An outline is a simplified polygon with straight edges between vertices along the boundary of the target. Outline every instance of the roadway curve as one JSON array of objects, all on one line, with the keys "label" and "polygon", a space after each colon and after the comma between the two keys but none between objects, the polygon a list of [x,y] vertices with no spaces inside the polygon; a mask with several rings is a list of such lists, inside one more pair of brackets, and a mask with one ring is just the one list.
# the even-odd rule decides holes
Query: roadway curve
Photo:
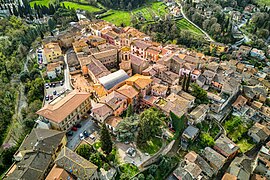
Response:
[{"label": "roadway curve", "polygon": [[215,42],[207,33],[208,32],[206,32],[194,23],[185,16],[187,15],[184,14],[182,5],[180,3],[176,3],[180,6],[181,13],[184,18],[193,25],[201,31],[206,37],[208,41]]}]

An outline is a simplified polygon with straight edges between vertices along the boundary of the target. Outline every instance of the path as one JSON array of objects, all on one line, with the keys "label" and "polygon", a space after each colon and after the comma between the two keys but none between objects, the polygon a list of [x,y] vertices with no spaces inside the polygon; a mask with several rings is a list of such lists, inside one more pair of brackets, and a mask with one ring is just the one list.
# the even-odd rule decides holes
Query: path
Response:
[{"label": "path", "polygon": [[187,18],[183,11],[183,9],[182,5],[178,2],[176,3],[179,5],[181,12],[182,15],[186,20],[197,28],[206,36],[207,40],[208,41],[215,42],[208,34],[207,32],[206,32],[190,20]]},{"label": "path", "polygon": [[71,86],[70,81],[70,77],[68,64],[67,59],[67,53],[70,51],[68,50],[66,54],[64,56],[65,65],[64,72],[64,85],[67,91],[68,90],[72,90],[73,88]]}]

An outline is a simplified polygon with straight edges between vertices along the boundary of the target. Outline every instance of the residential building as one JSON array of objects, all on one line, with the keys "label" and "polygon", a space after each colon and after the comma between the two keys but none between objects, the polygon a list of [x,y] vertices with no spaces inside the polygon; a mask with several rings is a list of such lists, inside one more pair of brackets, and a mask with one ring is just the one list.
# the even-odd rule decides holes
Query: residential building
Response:
[{"label": "residential building", "polygon": [[47,61],[50,62],[54,59],[56,59],[61,56],[62,56],[62,51],[58,43],[47,43],[49,44],[45,44],[44,47],[44,54],[45,56]]},{"label": "residential building", "polygon": [[193,126],[189,125],[184,131],[181,137],[181,145],[184,149],[188,149],[187,148],[189,144],[189,142],[190,142],[194,141],[196,137],[197,137],[199,133],[199,129]]},{"label": "residential building", "polygon": [[53,63],[49,63],[47,66],[47,77],[50,79],[56,79],[54,78],[58,77],[58,75],[62,73],[62,63],[60,62],[57,62]]},{"label": "residential building", "polygon": [[134,40],[131,44],[131,53],[142,58],[146,58],[146,49],[151,46],[151,44],[145,41],[139,40]]},{"label": "residential building", "polygon": [[225,173],[222,178],[222,180],[237,180],[237,177],[228,173]]},{"label": "residential building", "polygon": [[193,180],[192,176],[189,172],[179,165],[173,172],[172,175],[167,179],[170,180]]},{"label": "residential building", "polygon": [[17,179],[34,179],[41,180],[45,178],[51,167],[53,162],[58,154],[59,154],[61,150],[67,144],[67,139],[64,132],[54,130],[46,129],[40,129],[34,128],[26,137],[17,151],[14,155],[15,162],[9,169],[3,178],[8,180],[8,179],[12,180]]},{"label": "residential building", "polygon": [[239,95],[235,102],[232,105],[234,113],[235,114],[239,115],[240,116],[244,115],[245,113],[248,109],[246,106],[247,100],[244,96],[240,95]]},{"label": "residential building", "polygon": [[95,83],[99,83],[99,78],[101,78],[110,74],[112,73],[109,71],[108,70],[100,61],[93,59],[92,59],[88,66],[88,72],[90,77],[93,81]]},{"label": "residential building", "polygon": [[165,98],[167,94],[168,88],[168,86],[161,84],[157,84],[157,83],[153,85],[151,91],[151,95]]},{"label": "residential building", "polygon": [[263,142],[268,139],[270,135],[270,131],[269,127],[268,127],[257,122],[248,130],[248,135],[252,138],[254,142],[259,143]]},{"label": "residential building", "polygon": [[93,106],[91,110],[91,116],[95,119],[100,123],[102,124],[109,116],[113,115],[113,111],[108,105],[101,103],[95,103],[97,104],[93,104]]},{"label": "residential building", "polygon": [[210,147],[206,147],[203,154],[206,160],[214,170],[215,173],[219,171],[222,168],[226,161],[226,158],[224,157],[220,154],[211,148]]},{"label": "residential building", "polygon": [[132,106],[137,105],[139,98],[139,91],[137,90],[132,86],[126,84],[122,86],[116,90],[118,92],[127,97],[128,103],[129,104],[134,105]]},{"label": "residential building", "polygon": [[92,54],[93,57],[101,62],[105,67],[109,69],[112,68],[116,67],[117,65],[117,57],[118,59],[117,55],[118,53],[117,49],[107,49],[109,50],[105,50],[98,52]]},{"label": "residential building", "polygon": [[188,118],[189,116],[188,121],[188,123],[191,124],[197,124],[202,122],[206,118],[207,114],[209,111],[209,105],[203,104],[201,104],[198,106],[193,110],[189,113]]},{"label": "residential building", "polygon": [[148,61],[145,59],[133,54],[130,54],[131,63],[132,73],[135,74],[142,74],[143,70],[147,69],[149,65],[149,61]]},{"label": "residential building", "polygon": [[195,152],[194,151],[190,151],[190,152],[186,154],[184,158],[185,162],[189,162],[194,163],[198,165],[202,171],[207,177],[205,177],[206,179],[211,178],[214,174],[215,173],[212,167],[199,155]]},{"label": "residential building", "polygon": [[237,179],[241,180],[250,179],[250,177],[252,173],[253,167],[252,169],[253,163],[252,159],[249,158],[245,155],[244,155],[240,157],[236,157],[232,162],[229,167],[227,171],[228,173],[237,177]]},{"label": "residential building", "polygon": [[179,92],[178,95],[183,98],[187,100],[188,102],[188,107],[189,109],[193,107],[195,103],[195,100],[196,98],[190,94],[182,90],[182,91]]},{"label": "residential building", "polygon": [[228,46],[224,44],[215,42],[211,42],[210,45],[210,52],[211,52],[215,49],[218,54],[223,53],[228,51]]},{"label": "residential building", "polygon": [[103,103],[107,104],[114,112],[114,116],[118,116],[122,114],[124,110],[126,110],[128,103],[127,101],[127,97],[121,94],[116,91],[113,91],[107,95],[100,98],[100,102]]},{"label": "residential building", "polygon": [[56,166],[64,169],[73,175],[78,179],[82,179],[97,180],[99,179],[98,173],[97,171],[98,167],[71,150],[69,148],[65,147],[61,150],[61,151],[59,155],[57,157],[55,161]]},{"label": "residential building", "polygon": [[88,42],[92,47],[96,47],[103,44],[106,44],[106,40],[105,39],[98,36],[96,36],[92,35],[88,37]]},{"label": "residential building", "polygon": [[67,171],[62,168],[58,167],[55,164],[47,176],[45,180],[65,180],[63,179],[73,180],[73,178]]},{"label": "residential building", "polygon": [[80,39],[82,40],[74,41],[76,42],[72,43],[74,51],[75,51],[75,53],[83,52],[85,48],[89,48],[89,45],[85,42],[88,40],[84,39]]},{"label": "residential building", "polygon": [[265,59],[266,57],[265,58],[265,53],[261,50],[259,50],[255,48],[253,48],[250,52],[250,56],[253,57],[257,58],[261,60]]},{"label": "residential building", "polygon": [[130,85],[136,88],[140,93],[142,97],[146,97],[145,96],[150,93],[151,89],[152,81],[153,81],[150,76],[145,76],[138,74],[136,74],[126,80],[126,84],[129,85]]},{"label": "residential building", "polygon": [[[267,179],[270,179],[270,167],[269,169],[270,161],[270,150],[268,145],[268,147],[266,146],[262,146],[258,154],[255,159],[255,168],[254,173],[255,173],[259,174]],[[269,144],[269,143],[270,142],[266,143]]]},{"label": "residential building", "polygon": [[231,159],[235,157],[239,150],[239,147],[231,140],[224,135],[222,134],[215,142],[214,149],[220,153],[221,154],[228,159]]},{"label": "residential building", "polygon": [[118,124],[122,121],[122,118],[118,116],[112,116],[108,117],[105,121],[105,123],[107,127],[112,134],[116,135],[116,128]]},{"label": "residential building", "polygon": [[90,94],[86,92],[80,92],[77,90],[73,90],[73,91],[67,94],[66,96],[59,100],[55,102],[53,101],[43,107],[38,111],[36,113],[42,117],[45,121],[49,121],[53,129],[55,129],[63,131],[67,131],[69,130],[81,120],[82,116],[90,110],[91,106],[90,98]]}]

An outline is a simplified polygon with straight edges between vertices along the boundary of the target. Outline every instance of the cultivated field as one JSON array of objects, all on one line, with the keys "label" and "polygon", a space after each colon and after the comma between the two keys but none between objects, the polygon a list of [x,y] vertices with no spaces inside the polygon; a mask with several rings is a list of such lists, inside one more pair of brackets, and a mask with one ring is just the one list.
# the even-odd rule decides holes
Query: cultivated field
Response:
[{"label": "cultivated field", "polygon": [[100,11],[100,9],[96,7],[88,5],[82,5],[77,3],[65,1],[60,3],[62,4],[60,5],[63,5],[64,3],[65,7],[73,8],[77,10],[78,9],[85,10],[91,12],[96,12]]},{"label": "cultivated field", "polygon": [[198,35],[202,35],[202,32],[190,23],[185,19],[180,19],[182,20],[178,20],[177,23],[177,27],[180,29],[187,30],[193,33],[194,34]]}]

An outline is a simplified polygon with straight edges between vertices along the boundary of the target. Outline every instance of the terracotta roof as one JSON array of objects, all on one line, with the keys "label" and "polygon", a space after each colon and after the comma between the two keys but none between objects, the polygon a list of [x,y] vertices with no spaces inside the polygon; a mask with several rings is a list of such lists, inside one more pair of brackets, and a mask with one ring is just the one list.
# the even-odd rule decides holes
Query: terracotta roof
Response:
[{"label": "terracotta roof", "polygon": [[189,152],[189,153],[185,155],[185,159],[190,162],[193,162],[194,163],[198,155],[196,152],[192,151]]},{"label": "terracotta roof", "polygon": [[140,57],[133,54],[130,54],[131,63],[137,65],[137,66],[141,66],[146,60],[145,59]]},{"label": "terracotta roof", "polygon": [[99,97],[105,96],[108,92],[107,91],[102,85],[98,84],[94,84],[93,87],[94,90]]},{"label": "terracotta roof", "polygon": [[[112,56],[117,56],[117,50],[115,49],[112,49],[108,50],[100,52],[93,54],[94,57],[99,60],[103,58],[109,57]],[[115,60],[116,62],[116,59]]]},{"label": "terracotta roof", "polygon": [[153,80],[152,80],[150,76],[145,76],[138,74],[136,74],[126,80],[126,82],[132,82],[136,84],[140,89],[143,89],[152,83]]},{"label": "terracotta roof", "polygon": [[215,142],[215,144],[214,149],[218,150],[220,153],[226,157],[228,157],[232,154],[238,151],[239,149],[239,148],[234,142],[224,135],[221,135]]},{"label": "terracotta roof", "polygon": [[56,71],[54,70],[60,66],[61,68],[61,62],[56,62],[52,63],[49,63],[47,66],[47,72]]},{"label": "terracotta roof", "polygon": [[128,100],[126,99],[128,98],[123,95],[115,91],[112,91],[111,93],[105,96],[101,97],[100,102],[105,103],[114,110],[116,110],[119,106],[121,104],[125,101]]},{"label": "terracotta roof", "polygon": [[47,53],[56,51],[60,51],[61,53],[61,49],[58,43],[49,43],[45,45],[44,49],[44,53]]},{"label": "terracotta roof", "polygon": [[217,169],[215,170],[217,170],[223,167],[224,164],[226,160],[226,158],[211,148],[210,147],[206,147],[203,154],[204,154],[204,156],[210,163],[210,164],[214,165]]},{"label": "terracotta roof", "polygon": [[95,114],[97,114],[102,117],[111,112],[113,112],[113,111],[110,107],[105,104],[101,103],[96,103],[98,104],[94,104],[91,111]]},{"label": "terracotta roof", "polygon": [[82,40],[78,40],[80,41],[76,41],[73,43],[72,44],[74,48],[85,47],[89,45],[84,41]]},{"label": "terracotta roof", "polygon": [[79,92],[78,90],[74,90],[71,92],[62,99],[54,104],[48,104],[46,105],[38,111],[36,113],[48,119],[57,123],[59,123],[62,121],[78,107],[86,100],[90,97],[90,94],[86,92]]},{"label": "terracotta roof", "polygon": [[237,99],[232,105],[233,107],[239,110],[240,109],[247,103],[247,99],[241,95],[239,95]]},{"label": "terracotta roof", "polygon": [[237,180],[237,177],[228,173],[225,173],[223,177],[222,176],[222,180]]},{"label": "terracotta roof", "polygon": [[124,85],[118,89],[117,88],[117,92],[118,92],[127,97],[131,99],[138,95],[139,93],[135,88],[129,85],[126,84]]},{"label": "terracotta roof", "polygon": [[200,71],[195,69],[192,73],[192,74],[196,75],[200,75],[202,73]]},{"label": "terracotta roof", "polygon": [[154,55],[159,55],[161,51],[162,50],[157,49],[159,48],[154,47],[150,47],[148,48],[147,48],[146,52],[147,52]]},{"label": "terracotta roof", "polygon": [[88,66],[89,71],[97,78],[100,78],[110,74],[112,73],[109,71],[108,70],[99,60],[92,59],[90,64]]},{"label": "terracotta roof", "polygon": [[151,46],[152,45],[147,43],[147,42],[140,40],[136,40],[132,42],[133,45],[141,49],[145,49]]},{"label": "terracotta roof", "polygon": [[117,116],[118,117],[114,116],[109,116],[111,117],[108,117],[105,121],[106,124],[111,125],[109,126],[116,128],[114,127],[118,127],[117,126],[122,120],[122,118]]},{"label": "terracotta roof", "polygon": [[168,86],[167,86],[160,84],[155,84],[152,86],[152,90],[160,92],[166,92],[168,90]]},{"label": "terracotta roof", "polygon": [[74,179],[69,175],[67,171],[66,172],[63,168],[57,167],[55,164],[47,176],[45,180],[61,180],[65,179],[72,180]]},{"label": "terracotta roof", "polygon": [[87,66],[83,66],[82,69],[82,71],[83,75],[87,75],[88,74],[88,70]]}]

